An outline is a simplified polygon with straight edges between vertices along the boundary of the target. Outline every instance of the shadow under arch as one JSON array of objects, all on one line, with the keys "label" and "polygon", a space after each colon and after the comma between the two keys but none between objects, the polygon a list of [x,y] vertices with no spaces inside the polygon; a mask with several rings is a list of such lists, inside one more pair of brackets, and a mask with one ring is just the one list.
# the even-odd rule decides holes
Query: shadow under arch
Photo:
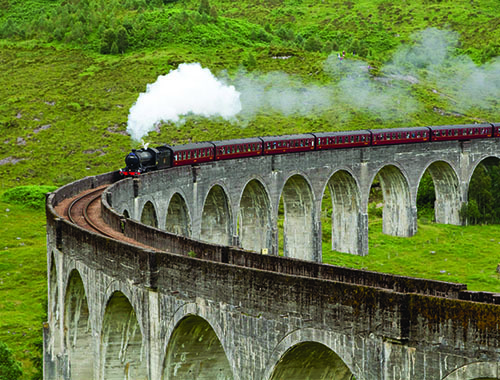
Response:
[{"label": "shadow under arch", "polygon": [[410,190],[408,181],[401,169],[394,165],[386,165],[379,170],[377,174],[380,181],[384,202],[383,212],[382,233],[389,235],[403,237],[408,237],[412,236],[417,232],[416,215],[412,208]]},{"label": "shadow under arch", "polygon": [[156,211],[154,206],[152,202],[151,201],[147,201],[144,206],[141,215],[141,220],[140,218],[141,223],[157,228],[158,226],[158,220]]},{"label": "shadow under arch", "polygon": [[328,379],[349,380],[354,378],[350,370],[338,355],[324,344],[312,341],[307,341],[296,344],[287,350],[276,365],[269,379],[274,380],[286,379],[291,380]]},{"label": "shadow under arch", "polygon": [[259,252],[266,248],[270,250],[272,243],[272,228],[270,198],[263,184],[258,179],[253,179],[247,183],[241,195],[239,211],[239,233],[241,245],[243,249]]},{"label": "shadow under arch", "polygon": [[478,362],[465,365],[455,370],[443,378],[443,380],[500,380],[500,367],[499,363],[495,362]]},{"label": "shadow under arch", "polygon": [[223,188],[219,185],[214,185],[206,196],[203,208],[201,222],[201,232],[200,236],[201,240],[211,243],[223,245],[228,245],[232,244],[231,218],[228,198]]},{"label": "shadow under arch", "polygon": [[189,213],[185,199],[179,193],[175,193],[171,198],[169,203],[166,217],[165,228],[166,231],[179,235],[187,237],[191,237],[191,223]]},{"label": "shadow under arch", "polygon": [[464,224],[500,224],[500,209],[498,206],[500,202],[500,158],[491,155],[487,155],[476,161],[471,171],[468,175],[468,180],[466,184],[466,203],[462,214]]},{"label": "shadow under arch", "polygon": [[223,347],[217,335],[212,327],[204,318],[194,315],[188,315],[181,319],[175,327],[167,346],[163,368],[162,380],[206,379],[229,380],[233,380],[233,374],[227,357]]},{"label": "shadow under arch", "polygon": [[349,253],[363,255],[362,248],[362,241],[359,240],[363,236],[360,223],[360,198],[361,198],[359,186],[351,174],[347,171],[343,170],[339,170],[332,175],[327,184],[331,196],[332,210],[331,220],[332,224],[331,233],[332,250]]},{"label": "shadow under arch", "polygon": [[69,277],[65,298],[64,307],[64,321],[65,343],[69,356],[69,370],[71,379],[78,380],[92,379],[94,375],[93,339],[89,316],[89,309],[84,285],[78,270],[73,269]]},{"label": "shadow under arch", "polygon": [[101,336],[101,361],[100,366],[101,378],[108,380],[144,380],[148,379],[147,362],[144,356],[145,351],[142,345],[143,341],[142,336],[141,329],[137,320],[136,314],[128,298],[121,292],[115,291],[111,296],[106,306],[104,314]]},{"label": "shadow under arch", "polygon": [[283,234],[284,246],[284,255],[287,257],[313,261],[315,260],[314,243],[314,196],[310,185],[306,179],[300,174],[295,174],[287,180],[282,190],[282,194],[284,210],[284,230]]},{"label": "shadow under arch", "polygon": [[[444,224],[461,225],[460,210],[462,203],[459,180],[455,170],[448,162],[442,161],[435,161],[429,165],[423,173],[428,172],[432,178],[434,184],[435,194],[434,214],[436,223]],[[423,174],[419,181],[419,188],[423,179]]]}]

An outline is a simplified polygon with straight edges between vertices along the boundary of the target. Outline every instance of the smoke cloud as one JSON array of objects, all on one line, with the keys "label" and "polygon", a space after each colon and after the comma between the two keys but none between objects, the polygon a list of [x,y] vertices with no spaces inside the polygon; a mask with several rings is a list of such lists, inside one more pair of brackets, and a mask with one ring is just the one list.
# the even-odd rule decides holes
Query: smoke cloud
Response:
[{"label": "smoke cloud", "polygon": [[430,28],[413,35],[411,44],[401,46],[393,56],[392,60],[381,70],[386,77],[412,77],[430,87],[442,97],[454,111],[465,113],[474,108],[486,110],[493,110],[497,108],[500,95],[500,58],[498,57],[482,65],[476,65],[469,56],[459,54],[458,45],[458,33]]},{"label": "smoke cloud", "polygon": [[417,84],[423,84],[441,97],[451,111],[464,113],[472,109],[497,110],[500,97],[500,57],[481,66],[474,63],[468,56],[460,55],[457,48],[459,39],[457,33],[430,28],[412,35],[410,43],[401,45],[386,64],[381,67],[377,76],[372,75],[372,68],[365,62],[354,58],[352,53],[342,58],[336,53],[328,57],[323,64],[323,70],[330,78],[329,83],[317,84],[306,82],[296,76],[275,72],[265,74],[252,72],[240,71],[232,78],[218,79],[207,69],[198,64],[183,64],[147,87],[130,110],[127,130],[134,140],[138,140],[162,122],[180,122],[185,115],[193,114],[209,117],[215,116],[240,122],[247,122],[263,111],[279,112],[284,115],[307,115],[334,111],[341,120],[348,118],[351,112],[364,112],[385,121],[411,122],[411,117],[420,111],[422,106],[412,94],[412,87]]},{"label": "smoke cloud", "polygon": [[201,67],[199,63],[192,64],[182,64],[175,70],[170,71],[167,75],[159,76],[155,83],[147,85],[146,92],[140,94],[135,104],[131,107],[128,119],[127,131],[135,141],[139,141],[141,137],[153,130],[158,123],[171,121],[175,123],[181,121],[181,117],[191,114],[201,115],[206,117],[219,116],[229,120],[241,111],[240,93],[232,86],[226,85],[213,76],[210,70]]}]

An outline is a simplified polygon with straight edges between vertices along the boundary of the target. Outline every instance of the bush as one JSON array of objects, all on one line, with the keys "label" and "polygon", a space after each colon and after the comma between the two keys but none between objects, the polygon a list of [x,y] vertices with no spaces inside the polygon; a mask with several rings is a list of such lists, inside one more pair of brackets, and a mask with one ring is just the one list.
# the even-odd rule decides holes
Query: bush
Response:
[{"label": "bush", "polygon": [[20,363],[15,360],[12,356],[12,354],[10,350],[4,342],[0,342],[0,380],[15,380],[20,379],[23,374]]},{"label": "bush", "polygon": [[5,192],[2,196],[2,200],[4,201],[26,206],[35,209],[42,209],[45,204],[45,194],[52,191],[58,187],[52,186],[20,186],[11,189]]}]

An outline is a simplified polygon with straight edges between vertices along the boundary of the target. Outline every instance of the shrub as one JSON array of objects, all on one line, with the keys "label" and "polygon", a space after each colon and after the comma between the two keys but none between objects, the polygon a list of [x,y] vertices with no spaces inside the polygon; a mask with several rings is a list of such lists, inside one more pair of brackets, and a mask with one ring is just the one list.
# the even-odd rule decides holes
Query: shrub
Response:
[{"label": "shrub", "polygon": [[42,209],[45,204],[45,194],[52,191],[58,187],[52,186],[20,186],[7,190],[2,196],[2,200],[4,201],[26,206],[31,208],[38,209]]},{"label": "shrub", "polygon": [[0,380],[16,380],[20,378],[23,374],[21,369],[21,365],[12,357],[11,351],[4,342],[0,342]]}]

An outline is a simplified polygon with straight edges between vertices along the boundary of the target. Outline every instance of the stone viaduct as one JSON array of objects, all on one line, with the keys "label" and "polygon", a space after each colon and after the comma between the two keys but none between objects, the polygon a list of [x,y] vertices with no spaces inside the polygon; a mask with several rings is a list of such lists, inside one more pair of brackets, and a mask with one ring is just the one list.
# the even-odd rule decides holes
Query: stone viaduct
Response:
[{"label": "stone viaduct", "polygon": [[[436,187],[436,221],[460,225],[459,209],[467,199],[468,185],[474,170],[483,159],[500,156],[500,138],[462,142],[427,143],[304,153],[215,162],[193,167],[181,167],[116,182],[117,172],[79,180],[47,196],[48,319],[44,332],[44,379],[288,379],[441,379],[445,380],[500,379],[500,294],[468,291],[465,285],[388,275],[321,264],[321,208],[325,194],[332,201],[332,247],[336,250],[362,255],[368,254],[368,195],[377,174],[384,195],[383,231],[396,236],[411,236],[416,233],[416,196],[420,179],[428,169]],[[55,205],[84,190],[113,183],[102,196],[102,216],[112,228],[154,249],[147,249],[86,231],[64,220],[55,212]],[[281,198],[284,212],[284,257],[278,257],[278,212]]]}]

